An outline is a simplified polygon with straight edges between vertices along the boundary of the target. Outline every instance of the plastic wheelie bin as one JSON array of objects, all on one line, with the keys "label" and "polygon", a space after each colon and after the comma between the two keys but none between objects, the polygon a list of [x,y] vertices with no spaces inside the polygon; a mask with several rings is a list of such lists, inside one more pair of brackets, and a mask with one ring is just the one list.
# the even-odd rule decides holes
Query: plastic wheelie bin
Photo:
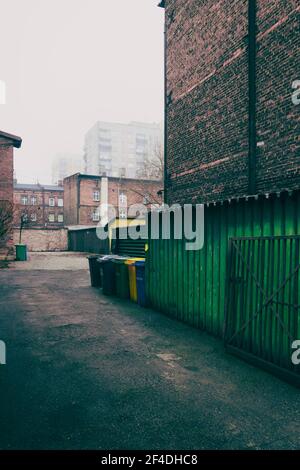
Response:
[{"label": "plastic wheelie bin", "polygon": [[113,263],[113,258],[114,260],[115,256],[110,256],[110,255],[104,257],[100,259],[99,257],[98,261],[102,280],[102,291],[104,295],[113,296],[116,292],[115,271],[115,267]]},{"label": "plastic wheelie bin", "polygon": [[92,287],[101,287],[101,279],[99,265],[97,262],[98,258],[99,260],[99,255],[91,255],[87,257],[89,263],[89,267],[91,284]]},{"label": "plastic wheelie bin", "polygon": [[128,259],[125,263],[128,267],[129,285],[130,299],[135,302],[137,302],[137,292],[136,275],[136,271],[135,262],[138,261],[142,261],[145,259],[143,258],[131,258],[133,259]]},{"label": "plastic wheelie bin", "polygon": [[20,244],[16,244],[18,245],[15,245],[16,251],[16,261],[27,261],[27,245]]},{"label": "plastic wheelie bin", "polygon": [[130,297],[129,284],[129,280],[128,265],[125,263],[129,260],[126,258],[114,258],[113,261],[115,269],[115,277],[116,291],[116,295],[120,298],[127,299]]},{"label": "plastic wheelie bin", "polygon": [[146,306],[146,302],[145,281],[145,261],[137,261],[136,263],[135,261],[136,274],[137,294],[137,298],[138,304],[144,307]]}]

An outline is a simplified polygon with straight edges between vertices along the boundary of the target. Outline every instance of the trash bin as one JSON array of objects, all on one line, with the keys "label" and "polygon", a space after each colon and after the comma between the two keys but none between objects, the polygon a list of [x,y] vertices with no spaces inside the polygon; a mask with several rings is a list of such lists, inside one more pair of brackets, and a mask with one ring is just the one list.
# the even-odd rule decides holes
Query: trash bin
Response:
[{"label": "trash bin", "polygon": [[138,304],[144,307],[146,306],[146,302],[145,283],[145,261],[137,261],[136,263],[135,261],[136,274],[137,294],[137,298]]},{"label": "trash bin", "polygon": [[129,280],[128,265],[125,263],[129,260],[126,258],[116,258],[112,260],[115,266],[115,275],[116,295],[120,298],[127,299],[130,297],[129,284]]},{"label": "trash bin", "polygon": [[20,244],[16,244],[18,245],[15,245],[16,251],[16,261],[26,261],[27,259],[27,245]]},{"label": "trash bin", "polygon": [[102,291],[104,295],[106,295],[110,296],[115,295],[116,291],[115,267],[113,260],[118,257],[115,255],[110,255],[106,256],[102,257],[104,258],[98,260],[98,263],[100,263],[100,269],[102,280]]},{"label": "trash bin", "polygon": [[142,261],[145,259],[141,258],[131,258],[133,259],[128,259],[125,263],[128,267],[129,285],[130,299],[135,302],[137,302],[137,292],[136,275],[136,271],[135,262],[138,261]]},{"label": "trash bin", "polygon": [[101,287],[101,279],[99,265],[97,262],[98,258],[99,260],[99,255],[91,255],[87,257],[87,258],[89,262],[90,278],[92,287]]}]

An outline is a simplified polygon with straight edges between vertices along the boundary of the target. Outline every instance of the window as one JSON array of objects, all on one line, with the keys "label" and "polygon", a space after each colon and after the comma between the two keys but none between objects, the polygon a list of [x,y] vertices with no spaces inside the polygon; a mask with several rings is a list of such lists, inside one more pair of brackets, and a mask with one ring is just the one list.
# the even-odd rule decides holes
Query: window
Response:
[{"label": "window", "polygon": [[120,208],[119,211],[119,218],[124,219],[128,218],[127,217],[127,210],[124,208]]},{"label": "window", "polygon": [[62,223],[64,221],[64,217],[63,214],[58,214],[58,219],[57,217],[58,222]]},{"label": "window", "polygon": [[122,204],[126,204],[127,202],[127,197],[125,193],[121,192],[119,195],[119,203]]},{"label": "window", "polygon": [[34,213],[32,213],[30,217],[30,218],[32,222],[36,222],[37,220],[37,215]]},{"label": "window", "polygon": [[36,205],[37,203],[37,197],[35,196],[31,196],[31,205]]},{"label": "window", "polygon": [[55,207],[55,200],[52,196],[50,199],[49,197],[49,206],[53,207],[54,205]]},{"label": "window", "polygon": [[50,222],[54,222],[55,221],[55,217],[53,213],[50,213],[48,216],[49,223]]},{"label": "window", "polygon": [[95,221],[100,221],[100,215],[98,211],[96,210],[94,210],[92,216],[92,220]]},{"label": "window", "polygon": [[62,198],[58,198],[58,207],[63,207],[63,199]]},{"label": "window", "polygon": [[27,205],[28,203],[28,197],[26,196],[21,196],[21,204],[23,205]]},{"label": "window", "polygon": [[100,201],[100,191],[96,190],[97,191],[93,191],[93,200],[96,201]]},{"label": "window", "polygon": [[120,168],[119,171],[119,175],[121,178],[126,176],[126,168]]}]

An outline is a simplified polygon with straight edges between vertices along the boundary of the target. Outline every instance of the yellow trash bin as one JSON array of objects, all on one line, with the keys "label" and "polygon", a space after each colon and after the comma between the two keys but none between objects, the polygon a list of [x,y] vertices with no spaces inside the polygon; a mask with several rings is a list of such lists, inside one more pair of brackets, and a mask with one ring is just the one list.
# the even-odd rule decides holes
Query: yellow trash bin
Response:
[{"label": "yellow trash bin", "polygon": [[130,299],[135,302],[137,302],[137,294],[136,273],[136,269],[134,264],[137,260],[138,261],[144,260],[144,258],[132,258],[125,261],[126,262],[124,263],[128,265],[129,281]]}]

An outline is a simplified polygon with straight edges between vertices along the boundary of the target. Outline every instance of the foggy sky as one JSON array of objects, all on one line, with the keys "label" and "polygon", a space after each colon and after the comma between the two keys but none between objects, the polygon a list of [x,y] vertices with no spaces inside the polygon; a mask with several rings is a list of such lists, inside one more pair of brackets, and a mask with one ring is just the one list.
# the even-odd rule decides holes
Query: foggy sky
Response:
[{"label": "foggy sky", "polygon": [[125,122],[133,120],[150,122],[163,120],[163,10],[157,6],[159,0],[0,0],[0,80],[6,81],[6,105],[0,105],[0,129],[21,136],[23,140],[22,148],[15,151],[15,170],[19,182],[30,182],[51,183],[51,161],[57,153],[82,153],[85,132],[98,120]]}]

